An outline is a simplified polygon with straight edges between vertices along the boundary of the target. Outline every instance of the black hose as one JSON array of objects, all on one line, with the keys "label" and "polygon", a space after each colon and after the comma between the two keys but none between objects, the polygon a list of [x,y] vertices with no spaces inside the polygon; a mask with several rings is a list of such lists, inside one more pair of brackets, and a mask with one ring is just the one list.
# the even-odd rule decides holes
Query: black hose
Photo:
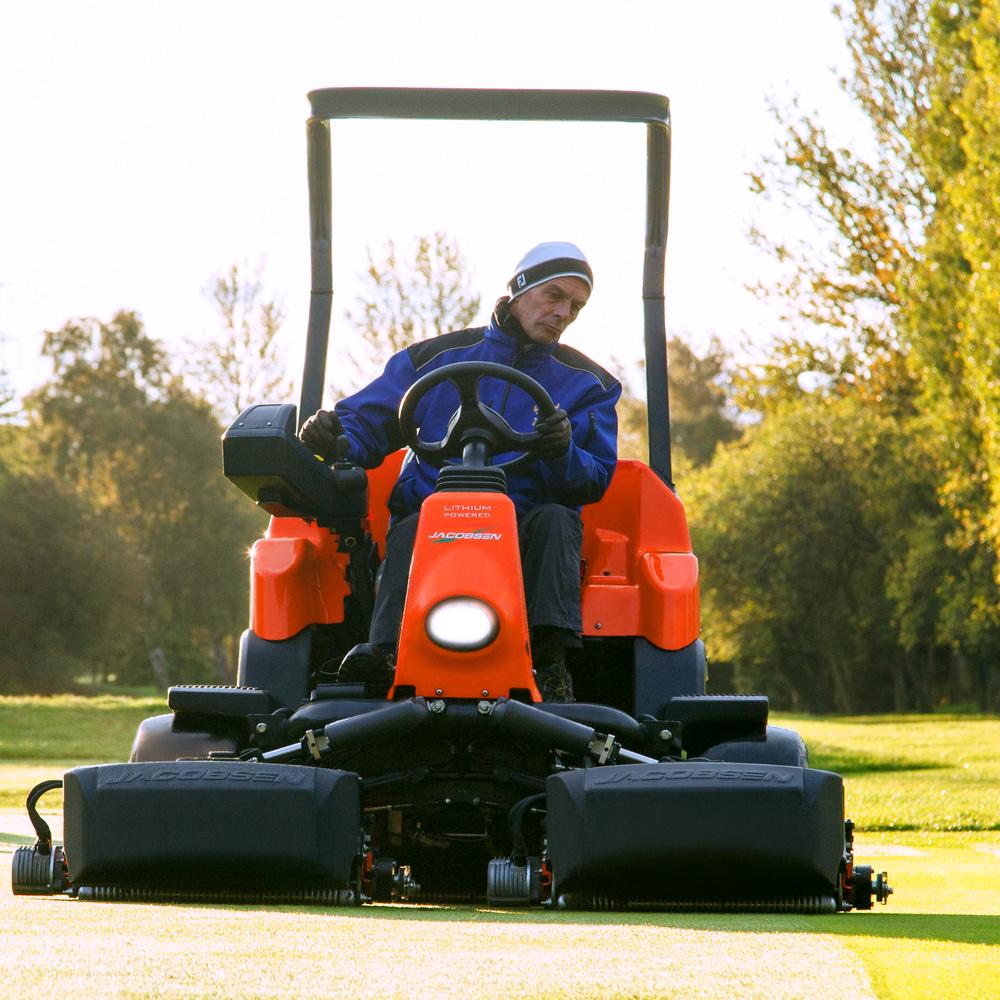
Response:
[{"label": "black hose", "polygon": [[29,818],[38,838],[35,847],[39,854],[47,856],[51,852],[52,839],[51,830],[47,823],[39,814],[36,806],[39,799],[49,791],[63,787],[63,779],[55,779],[44,781],[34,786],[27,796],[26,805]]},{"label": "black hose", "polygon": [[546,798],[546,793],[538,793],[523,798],[513,805],[508,814],[508,822],[512,837],[511,861],[515,866],[524,867],[527,863],[527,845],[524,833],[524,824],[528,813],[533,806],[540,802],[544,802]]},{"label": "black hose", "polygon": [[304,744],[311,744],[309,752],[317,760],[334,753],[349,752],[371,743],[378,743],[400,738],[428,723],[432,717],[425,699],[418,697],[396,702],[387,702],[386,707],[333,721],[321,729],[307,731],[305,741],[263,752],[259,759],[269,763],[280,763],[300,760],[303,756]]},{"label": "black hose", "polygon": [[501,698],[496,701],[491,717],[492,724],[503,733],[554,749],[562,750],[588,757],[591,747],[591,742],[597,734],[593,728],[580,723],[541,711],[531,706],[512,700]]}]

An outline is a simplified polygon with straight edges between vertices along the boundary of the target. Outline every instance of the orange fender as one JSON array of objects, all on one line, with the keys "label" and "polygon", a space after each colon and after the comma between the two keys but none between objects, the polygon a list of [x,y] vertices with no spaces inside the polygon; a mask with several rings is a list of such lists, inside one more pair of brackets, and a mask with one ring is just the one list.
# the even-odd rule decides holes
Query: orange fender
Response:
[{"label": "orange fender", "polygon": [[250,627],[259,637],[273,641],[287,639],[314,623],[327,624],[344,620],[344,600],[349,592],[347,576],[347,553],[337,552],[338,538],[327,529],[298,518],[280,517],[271,519],[265,536],[254,544],[251,550]]},{"label": "orange fender", "polygon": [[582,508],[584,527],[582,609],[585,636],[642,636],[661,649],[681,649],[699,637],[700,625],[698,562],[692,551],[683,505],[678,497],[642,462],[620,460],[608,491],[599,503]]}]

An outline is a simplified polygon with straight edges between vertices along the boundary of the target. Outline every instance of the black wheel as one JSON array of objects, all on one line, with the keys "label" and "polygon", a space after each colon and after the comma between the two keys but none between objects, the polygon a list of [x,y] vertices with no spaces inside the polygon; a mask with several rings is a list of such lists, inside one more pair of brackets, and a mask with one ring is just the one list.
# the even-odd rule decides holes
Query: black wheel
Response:
[{"label": "black wheel", "polygon": [[865,865],[856,865],[853,869],[852,886],[853,884],[852,902],[855,909],[862,910],[868,910],[872,908],[874,889],[872,867]]},{"label": "black wheel", "polygon": [[[436,468],[461,457],[465,444],[470,440],[477,440],[488,445],[495,452],[521,452],[519,456],[494,466],[508,471],[519,467],[532,460],[534,448],[542,436],[536,431],[518,432],[496,411],[482,402],[479,396],[479,383],[485,377],[495,378],[520,388],[537,404],[540,418],[545,418],[555,412],[556,407],[546,390],[532,378],[519,370],[489,362],[461,362],[440,368],[422,377],[409,388],[400,405],[398,417],[401,433],[408,446],[420,458]],[[450,382],[458,391],[461,403],[450,421],[444,438],[437,442],[428,442],[420,438],[416,420],[417,406],[432,389],[445,382]]]},{"label": "black wheel", "polygon": [[375,862],[372,875],[372,899],[376,902],[392,902],[397,869],[396,862],[392,859],[382,859]]},{"label": "black wheel", "polygon": [[731,741],[718,744],[707,749],[700,755],[711,760],[735,763],[751,763],[808,767],[808,750],[800,735],[792,730],[783,727],[767,726],[765,740],[757,742],[751,741]]}]

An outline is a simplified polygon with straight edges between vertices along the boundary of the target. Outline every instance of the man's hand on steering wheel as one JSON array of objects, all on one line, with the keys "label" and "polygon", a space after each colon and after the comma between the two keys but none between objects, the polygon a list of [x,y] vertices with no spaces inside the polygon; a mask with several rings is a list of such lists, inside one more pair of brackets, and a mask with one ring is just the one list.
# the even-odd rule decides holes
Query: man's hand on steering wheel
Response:
[{"label": "man's hand on steering wheel", "polygon": [[545,458],[556,458],[562,456],[568,450],[571,439],[572,431],[571,425],[566,413],[563,409],[559,408],[547,417],[536,420],[533,429],[539,433],[540,437],[535,447],[538,454]]},{"label": "man's hand on steering wheel", "polygon": [[340,419],[334,412],[320,409],[303,424],[298,437],[315,453],[330,461],[335,460],[338,456],[338,439],[343,433],[343,429]]}]

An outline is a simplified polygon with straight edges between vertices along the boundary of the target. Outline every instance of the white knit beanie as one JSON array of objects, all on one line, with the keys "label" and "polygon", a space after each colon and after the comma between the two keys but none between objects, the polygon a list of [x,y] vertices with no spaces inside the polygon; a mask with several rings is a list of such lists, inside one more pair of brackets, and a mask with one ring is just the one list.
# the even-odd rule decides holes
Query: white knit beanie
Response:
[{"label": "white knit beanie", "polygon": [[545,242],[537,245],[527,252],[518,264],[507,286],[512,300],[529,289],[555,278],[567,276],[576,277],[585,281],[591,290],[593,286],[593,274],[585,255],[576,245],[566,242]]}]

